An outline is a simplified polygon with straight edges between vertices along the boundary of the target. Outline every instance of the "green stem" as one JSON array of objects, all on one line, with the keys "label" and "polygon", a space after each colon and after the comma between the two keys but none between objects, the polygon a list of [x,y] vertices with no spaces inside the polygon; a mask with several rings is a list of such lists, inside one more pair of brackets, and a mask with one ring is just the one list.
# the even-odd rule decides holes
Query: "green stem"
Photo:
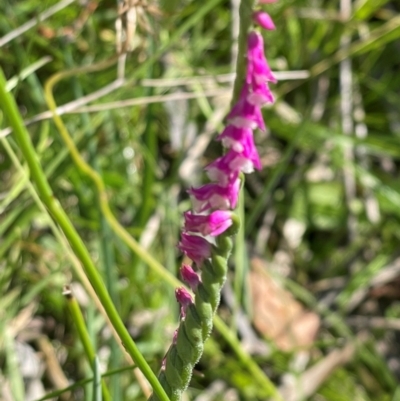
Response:
[{"label": "green stem", "polygon": [[275,401],[284,401],[282,397],[274,385],[267,376],[254,361],[250,355],[244,351],[238,342],[236,337],[220,319],[216,319],[217,315],[214,318],[214,323],[215,327],[233,350],[240,361],[243,365],[247,367],[248,371],[252,374],[255,380],[261,385],[265,392],[267,396],[271,395]]},{"label": "green stem", "polygon": [[[96,209],[98,212],[100,226],[99,239],[102,266],[101,266],[105,283],[111,298],[117,310],[120,311],[120,301],[117,287],[118,279],[118,274],[115,268],[115,261],[113,245],[113,233],[104,217],[99,210],[98,198],[96,198]],[[94,134],[95,130],[88,112],[81,114],[82,125],[87,137],[90,138],[88,144],[89,158],[92,168],[101,174],[101,167],[98,158],[98,141]],[[110,350],[109,367],[112,368],[119,366],[120,356],[117,343],[114,338],[110,338]],[[109,381],[109,385],[113,400],[120,400],[122,397],[122,390],[117,376],[113,376]],[[74,76],[72,81],[75,98],[78,99],[85,95],[77,76]],[[75,66],[70,44],[65,47],[65,53],[68,69],[73,69]],[[87,322],[89,325],[90,321],[88,318]],[[90,326],[87,327],[90,331]]]},{"label": "green stem", "polygon": [[[72,390],[82,387],[86,384],[91,382],[95,380],[95,379],[96,378],[92,377],[91,378],[87,378],[79,381],[65,388],[47,393],[46,395],[41,398],[40,398],[35,401],[44,401],[49,399],[56,398],[65,393]],[[135,368],[135,366],[129,366],[121,368],[110,370],[100,376],[103,378],[108,377],[112,377],[128,370],[131,370]]]},{"label": "green stem", "polygon": [[245,223],[245,233],[248,234],[253,230],[256,223],[268,203],[274,189],[277,184],[286,170],[290,162],[298,144],[304,133],[307,132],[307,127],[305,123],[302,123],[294,134],[294,136],[286,150],[278,165],[271,175],[261,194],[257,196],[257,200],[250,210],[247,220]]},{"label": "green stem", "polygon": [[[69,287],[66,287],[63,292],[63,294],[66,298],[68,307],[78,332],[79,337],[82,343],[86,356],[91,367],[95,376],[94,367],[94,363],[96,356],[96,354],[91,342],[89,334],[86,328],[86,324],[79,305],[72,293]],[[104,380],[101,380],[101,385],[103,396],[104,401],[111,401],[110,394]]]},{"label": "green stem", "polygon": [[44,203],[50,212],[53,218],[59,225],[70,243],[74,251],[83,264],[85,271],[120,339],[136,364],[148,380],[152,386],[154,391],[161,400],[165,401],[169,401],[169,399],[157,378],[138,349],[117,312],[113,303],[85,245],[58,201],[53,194],[44,172],[40,164],[29,134],[26,129],[14,99],[5,89],[6,81],[2,69],[0,69],[0,105],[12,128],[15,137],[28,164],[32,179],[36,185]]},{"label": "green stem", "polygon": [[[245,237],[244,226],[245,225],[241,224],[238,232],[235,237],[234,255],[235,267],[234,285],[235,299],[234,311],[237,313],[238,309],[243,305],[243,298],[245,287],[245,281],[246,273],[248,269],[248,258],[246,246],[245,241]],[[244,198],[244,193],[243,189],[244,183],[244,176],[241,177],[242,183],[242,189],[239,193],[239,198],[238,205],[236,210],[241,222],[245,221]]]},{"label": "green stem", "polygon": [[238,99],[243,86],[245,74],[246,74],[246,60],[247,38],[250,27],[252,23],[252,17],[254,0],[242,0],[240,4],[239,12],[240,18],[240,27],[238,41],[238,55],[236,63],[236,78],[234,84],[233,95],[231,105],[233,105]]},{"label": "green stem", "polygon": [[[150,104],[147,108],[145,118],[146,125],[143,134],[143,144],[146,149],[147,157],[144,157],[142,188],[142,200],[140,208],[137,213],[140,229],[144,229],[152,210],[154,206],[154,199],[152,195],[153,191],[153,184],[155,180],[155,160],[157,160],[158,144],[157,130],[154,125],[154,105]],[[149,45],[149,53],[154,54],[156,47],[153,35],[148,35]],[[147,78],[155,78],[155,70],[154,63],[152,63],[147,72]],[[145,90],[145,96],[154,96],[154,88],[150,87]],[[150,18],[150,24],[154,30],[153,22]]]},{"label": "green stem", "polygon": [[60,116],[56,114],[56,105],[53,94],[53,88],[59,81],[68,77],[79,73],[96,71],[109,66],[116,62],[115,58],[100,63],[84,67],[73,69],[53,75],[45,84],[45,96],[50,110],[53,110],[53,119],[75,163],[81,171],[89,177],[94,183],[97,189],[99,198],[99,203],[102,213],[112,229],[129,247],[140,259],[147,264],[165,281],[174,286],[180,282],[166,270],[163,265],[156,260],[145,250],[140,245],[125,229],[116,218],[112,212],[109,205],[104,183],[101,176],[83,159],[62,120]]},{"label": "green stem", "polygon": [[[104,318],[112,333],[115,339],[118,343],[118,337],[96,293],[90,283],[79,261],[70,248],[69,244],[57,225],[51,217],[48,210],[43,203],[35,188],[29,179],[27,173],[19,161],[14,151],[8,142],[6,138],[0,138],[0,142],[8,154],[15,167],[20,174],[28,190],[35,203],[41,212],[45,215],[49,225],[55,237],[62,247],[64,253],[70,260],[76,274],[87,292]],[[128,357],[127,359],[128,363],[133,363],[129,355],[130,354],[124,354]],[[119,341],[118,345],[123,352],[125,350]],[[0,248],[0,255],[2,254],[1,247]],[[7,249],[6,245],[4,249]]]}]

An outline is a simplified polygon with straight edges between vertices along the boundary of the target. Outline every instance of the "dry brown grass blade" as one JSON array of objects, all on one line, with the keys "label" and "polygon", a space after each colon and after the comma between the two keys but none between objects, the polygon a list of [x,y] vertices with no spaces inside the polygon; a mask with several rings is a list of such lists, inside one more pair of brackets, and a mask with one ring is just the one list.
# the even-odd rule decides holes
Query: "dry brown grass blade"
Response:
[{"label": "dry brown grass blade", "polygon": [[330,377],[335,370],[349,362],[352,358],[355,351],[355,346],[353,343],[349,343],[343,348],[334,350],[323,359],[304,372],[297,380],[293,377],[287,377],[287,383],[280,388],[281,393],[286,401],[300,401],[308,398]]},{"label": "dry brown grass blade", "polygon": [[[63,371],[62,367],[61,367],[55,350],[48,337],[43,335],[36,339],[36,344],[38,348],[43,354],[46,366],[46,374],[49,380],[57,391],[65,388],[69,386],[69,382]],[[71,399],[71,392],[61,393],[61,399],[66,401]]]}]

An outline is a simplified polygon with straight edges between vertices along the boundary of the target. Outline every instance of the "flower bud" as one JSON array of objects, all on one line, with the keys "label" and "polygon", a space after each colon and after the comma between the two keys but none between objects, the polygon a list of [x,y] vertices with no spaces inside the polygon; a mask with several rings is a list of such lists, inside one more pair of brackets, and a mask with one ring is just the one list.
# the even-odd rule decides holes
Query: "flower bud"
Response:
[{"label": "flower bud", "polygon": [[268,13],[261,11],[257,11],[253,13],[253,21],[257,24],[263,28],[267,30],[275,30],[275,25],[272,19]]},{"label": "flower bud", "polygon": [[180,274],[181,274],[183,280],[191,287],[192,291],[195,291],[198,285],[201,281],[200,276],[195,272],[191,266],[184,264],[183,264],[180,270]]},{"label": "flower bud", "polygon": [[190,294],[184,287],[180,287],[175,290],[175,296],[181,307],[180,311],[181,317],[183,319],[186,315],[186,311],[189,305],[193,304],[193,300],[191,295]]}]

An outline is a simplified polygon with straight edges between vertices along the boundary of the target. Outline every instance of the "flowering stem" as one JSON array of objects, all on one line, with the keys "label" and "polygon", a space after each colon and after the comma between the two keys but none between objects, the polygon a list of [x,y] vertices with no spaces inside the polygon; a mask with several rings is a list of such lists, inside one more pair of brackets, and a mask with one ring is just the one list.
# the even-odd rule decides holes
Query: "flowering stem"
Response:
[{"label": "flowering stem", "polygon": [[[159,379],[172,401],[179,401],[183,392],[189,384],[193,368],[198,361],[203,351],[204,343],[210,334],[212,327],[212,318],[219,304],[221,289],[226,279],[228,261],[232,248],[232,235],[237,234],[240,226],[240,218],[233,212],[238,202],[243,173],[249,173],[262,167],[254,141],[254,129],[266,130],[261,108],[264,104],[275,102],[269,87],[270,82],[276,83],[276,79],[269,66],[264,53],[264,43],[262,35],[256,30],[249,31],[250,25],[253,21],[268,31],[276,28],[269,14],[261,11],[253,12],[249,2],[241,2],[241,23],[239,45],[239,55],[237,62],[237,74],[232,108],[227,117],[227,126],[217,138],[228,151],[205,167],[208,177],[212,182],[197,188],[192,188],[188,191],[192,198],[193,209],[184,213],[184,224],[179,248],[188,258],[192,260],[197,272],[191,266],[182,265],[181,272],[183,278],[195,292],[195,299],[183,288],[176,289],[176,297],[181,306],[180,324],[174,335],[172,344],[163,360]],[[269,394],[274,388],[269,382],[267,388]],[[215,239],[215,246],[208,239],[209,235]],[[153,395],[149,401],[158,401],[157,396]],[[244,233],[242,228],[242,243]],[[238,283],[242,281],[240,277]]]},{"label": "flowering stem", "polygon": [[[232,213],[232,225],[228,231],[216,238],[216,243],[211,253],[211,259],[203,263],[202,267],[201,280],[193,283],[195,297],[194,301],[184,289],[178,289],[177,299],[182,304],[181,321],[173,342],[164,360],[163,366],[159,375],[159,379],[172,401],[179,401],[183,392],[189,384],[194,366],[199,360],[203,352],[204,343],[211,333],[213,322],[213,317],[219,304],[221,289],[226,279],[228,259],[232,249],[232,242],[231,235],[235,233],[240,225],[238,219]],[[148,401],[158,401],[157,395],[153,395]]]}]

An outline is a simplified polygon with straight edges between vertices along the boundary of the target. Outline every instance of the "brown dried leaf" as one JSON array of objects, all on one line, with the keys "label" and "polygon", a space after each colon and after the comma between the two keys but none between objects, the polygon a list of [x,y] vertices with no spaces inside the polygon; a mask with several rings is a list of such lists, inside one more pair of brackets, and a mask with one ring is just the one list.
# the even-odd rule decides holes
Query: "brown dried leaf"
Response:
[{"label": "brown dried leaf", "polygon": [[278,348],[285,351],[290,351],[296,348],[310,347],[313,343],[320,325],[320,319],[318,315],[313,312],[307,310],[286,290],[268,273],[265,262],[258,258],[254,258],[251,263],[252,269],[249,276],[252,299],[253,317],[253,322],[258,331],[275,342]]}]

